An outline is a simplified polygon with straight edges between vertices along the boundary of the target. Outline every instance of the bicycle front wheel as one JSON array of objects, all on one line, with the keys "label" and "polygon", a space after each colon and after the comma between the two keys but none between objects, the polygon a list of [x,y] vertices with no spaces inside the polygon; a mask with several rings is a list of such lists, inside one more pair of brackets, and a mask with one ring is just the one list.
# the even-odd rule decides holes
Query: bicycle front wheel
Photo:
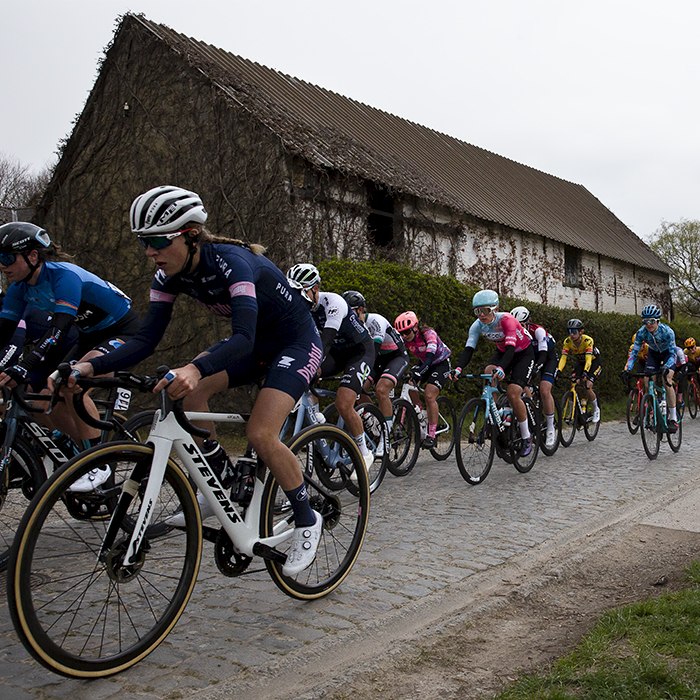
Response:
[{"label": "bicycle front wheel", "polygon": [[698,410],[698,405],[697,386],[695,381],[689,381],[687,389],[687,398],[688,412],[691,418],[694,419],[696,418]]},{"label": "bicycle front wheel", "polygon": [[420,450],[420,424],[414,408],[410,402],[403,399],[398,399],[393,402],[393,424],[389,438],[389,457],[387,468],[393,475],[399,477],[407,475],[415,466]]},{"label": "bicycle front wheel", "polygon": [[[370,494],[364,461],[354,440],[336,426],[326,424],[307,428],[293,437],[288,446],[295,455],[301,466],[311,507],[323,516],[323,527],[315,560],[311,566],[293,577],[287,577],[282,572],[283,564],[269,559],[265,560],[267,570],[275,584],[287,595],[304,600],[319,598],[334,590],[346,577],[357,559],[365,536],[368,521]],[[349,468],[354,468],[357,477],[356,496],[346,489],[334,492],[327,489],[303,468],[310,458],[310,452],[336,451],[348,460]],[[268,537],[295,528],[290,503],[274,477],[270,474],[267,479],[262,498],[260,526],[260,537]],[[290,538],[275,548],[286,554],[291,544]]]},{"label": "bicycle front wheel", "polygon": [[636,387],[631,389],[628,395],[626,411],[626,420],[628,429],[631,434],[635,434],[639,428],[639,415],[640,411],[639,398],[639,391]]},{"label": "bicycle front wheel", "polygon": [[[386,422],[379,408],[373,404],[367,403],[357,407],[357,412],[361,417],[366,438],[367,446],[371,453],[375,453],[380,444],[385,443]],[[367,469],[370,493],[374,492],[380,485],[386,473],[388,460],[388,456],[385,445],[384,453],[379,457],[375,457],[374,463]]]},{"label": "bicycle front wheel", "polygon": [[436,445],[430,451],[433,457],[440,461],[447,459],[453,450],[455,442],[455,435],[454,430],[456,423],[456,413],[454,405],[452,401],[448,396],[441,395],[436,399],[439,411],[437,428],[436,429]]},{"label": "bicycle front wheel", "polygon": [[660,446],[661,433],[657,408],[655,398],[650,394],[646,394],[643,399],[640,417],[642,442],[645,452],[651,461],[657,458]]},{"label": "bicycle front wheel", "polygon": [[540,450],[547,456],[553,456],[556,452],[560,444],[561,438],[561,421],[560,406],[558,401],[552,397],[554,406],[554,420],[555,440],[552,446],[547,447],[546,440],[547,426],[546,417],[541,409],[540,416],[541,421],[540,432]]},{"label": "bicycle front wheel", "polygon": [[575,436],[579,417],[576,402],[576,397],[573,391],[569,390],[562,396],[560,413],[561,417],[561,434],[560,439],[563,447],[567,447],[571,445]]},{"label": "bicycle front wheel", "polygon": [[528,423],[531,439],[530,451],[528,455],[522,455],[523,445],[523,441],[517,421],[513,420],[510,427],[511,439],[511,450],[513,458],[513,463],[517,471],[521,473],[526,473],[530,471],[534,465],[538,455],[540,444],[540,427],[541,419],[539,411],[532,400],[528,398],[523,398],[526,410]]},{"label": "bicycle front wheel", "polygon": [[[17,435],[13,442],[11,459],[4,469],[0,479],[0,571],[6,571],[8,564],[10,552],[18,526],[30,501],[46,478],[43,465],[37,458],[34,451],[30,446],[21,436]],[[0,444],[4,438],[6,430],[6,426],[3,422],[0,426]]]},{"label": "bicycle front wheel", "polygon": [[[202,547],[201,521],[193,490],[181,470],[169,461],[159,497],[152,507],[151,525],[144,533],[135,562],[126,564],[125,554],[153,458],[153,447],[132,443],[109,443],[80,454],[45,482],[20,524],[8,572],[8,598],[12,621],[26,649],[40,664],[61,675],[82,678],[105,677],[130,667],[156,648],[172,629],[182,613],[196,582]],[[118,474],[128,468],[136,495],[122,495],[114,518],[122,520],[116,538],[105,556],[97,558],[110,521],[76,520],[64,505],[72,484],[92,469],[108,467]],[[181,508],[187,527],[175,531],[163,521]]]},{"label": "bicycle front wheel", "polygon": [[482,399],[473,398],[466,403],[457,422],[456,439],[456,454],[458,467],[461,475],[467,482],[473,485],[481,483],[487,476],[493,463],[495,451],[494,429],[488,418],[486,411],[486,402]]}]

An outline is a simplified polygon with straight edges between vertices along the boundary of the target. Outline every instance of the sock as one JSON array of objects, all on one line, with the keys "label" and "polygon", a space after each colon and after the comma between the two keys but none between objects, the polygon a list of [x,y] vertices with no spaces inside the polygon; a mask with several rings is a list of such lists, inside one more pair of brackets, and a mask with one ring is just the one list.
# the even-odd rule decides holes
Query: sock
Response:
[{"label": "sock", "polygon": [[354,439],[359,448],[360,448],[361,454],[365,455],[369,453],[366,443],[365,434],[363,431],[359,436],[353,436]]},{"label": "sock", "polygon": [[547,430],[553,430],[554,428],[554,414],[550,414],[552,415],[546,415],[546,424]]},{"label": "sock", "polygon": [[595,400],[593,400],[591,404],[594,410],[598,408],[598,404],[597,399]]},{"label": "sock", "polygon": [[678,422],[677,421],[677,413],[675,405],[674,407],[670,407],[668,408],[669,416],[670,420]]},{"label": "sock", "polygon": [[284,491],[289,500],[293,510],[295,523],[295,527],[304,527],[316,524],[316,517],[312,510],[309,502],[305,484],[302,483],[299,487],[290,491]]},{"label": "sock", "polygon": [[428,436],[435,438],[435,432],[436,434],[437,423],[430,423],[428,427]]},{"label": "sock", "polygon": [[520,430],[522,439],[526,439],[530,438],[530,433],[528,424],[527,419],[526,421],[520,422],[519,423]]}]

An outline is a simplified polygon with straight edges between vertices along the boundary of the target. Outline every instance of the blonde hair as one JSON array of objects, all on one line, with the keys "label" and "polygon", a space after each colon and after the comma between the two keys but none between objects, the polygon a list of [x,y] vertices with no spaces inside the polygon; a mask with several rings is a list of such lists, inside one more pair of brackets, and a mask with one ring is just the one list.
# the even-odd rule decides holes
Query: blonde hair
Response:
[{"label": "blonde hair", "polygon": [[195,239],[200,245],[221,244],[235,245],[247,248],[255,255],[262,255],[266,252],[266,248],[260,244],[254,243],[247,243],[239,239],[235,239],[213,234],[204,226],[200,224],[191,224],[190,227],[198,230],[199,234]]}]

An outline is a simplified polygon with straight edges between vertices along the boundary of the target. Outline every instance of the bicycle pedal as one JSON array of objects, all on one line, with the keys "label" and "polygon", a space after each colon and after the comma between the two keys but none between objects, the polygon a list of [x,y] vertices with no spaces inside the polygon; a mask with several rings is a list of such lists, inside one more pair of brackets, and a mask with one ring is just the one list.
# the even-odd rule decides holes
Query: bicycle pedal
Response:
[{"label": "bicycle pedal", "polygon": [[282,564],[286,563],[287,556],[275,548],[269,546],[258,542],[253,547],[253,554],[272,561]]}]

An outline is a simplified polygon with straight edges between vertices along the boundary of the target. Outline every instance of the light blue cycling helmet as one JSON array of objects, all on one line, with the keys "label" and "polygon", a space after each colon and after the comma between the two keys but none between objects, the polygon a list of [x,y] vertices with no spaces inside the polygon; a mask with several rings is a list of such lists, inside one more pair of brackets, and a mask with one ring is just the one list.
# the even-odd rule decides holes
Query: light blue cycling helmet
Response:
[{"label": "light blue cycling helmet", "polygon": [[484,289],[476,293],[473,298],[472,303],[474,308],[481,306],[499,306],[499,295],[493,290]]},{"label": "light blue cycling helmet", "polygon": [[641,313],[642,320],[653,319],[660,320],[662,316],[662,312],[659,306],[655,304],[649,304],[644,307]]}]

